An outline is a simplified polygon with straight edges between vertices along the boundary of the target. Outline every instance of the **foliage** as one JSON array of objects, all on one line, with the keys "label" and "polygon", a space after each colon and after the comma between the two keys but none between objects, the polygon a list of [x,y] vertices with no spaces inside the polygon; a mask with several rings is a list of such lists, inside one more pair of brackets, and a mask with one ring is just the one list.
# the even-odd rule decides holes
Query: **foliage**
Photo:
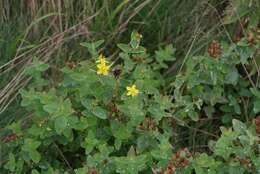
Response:
[{"label": "foliage", "polygon": [[[247,1],[242,0],[216,1],[216,12],[223,18],[220,37],[212,41],[207,36],[207,41],[200,46],[201,37],[193,49],[193,40],[189,49],[185,50],[186,38],[195,40],[207,31],[211,26],[207,20],[187,28],[183,25],[177,25],[178,29],[174,29],[174,34],[180,36],[184,33],[185,37],[168,45],[164,43],[158,44],[152,33],[156,32],[161,25],[151,28],[150,26],[169,14],[160,15],[156,21],[153,17],[142,19],[143,13],[139,13],[134,19],[139,19],[146,22],[144,37],[136,31],[132,32],[129,43],[110,44],[118,41],[113,32],[120,32],[132,18],[127,19],[125,23],[121,20],[128,16],[133,17],[138,13],[131,14],[130,10],[138,11],[153,1],[147,0],[142,3],[138,1],[127,1],[110,3],[101,1],[96,4],[97,8],[102,7],[98,16],[90,23],[90,29],[99,32],[101,37],[105,39],[94,42],[82,42],[80,49],[75,48],[76,55],[85,55],[83,61],[67,62],[61,70],[51,64],[43,63],[48,59],[34,58],[22,73],[33,80],[27,88],[20,90],[21,100],[20,104],[26,112],[27,116],[16,121],[2,129],[0,133],[4,135],[0,143],[1,148],[0,173],[30,173],[35,174],[72,173],[81,174],[118,173],[133,174],[142,173],[165,174],[193,173],[202,174],[223,174],[227,173],[246,174],[260,172],[260,138],[260,93],[259,89],[260,43],[259,17],[258,13],[259,5],[258,1],[253,0]],[[175,7],[189,9],[188,4],[192,10],[194,5],[198,4],[190,14],[205,12],[205,4],[210,5],[215,3],[187,3],[183,1],[187,6],[180,4]],[[79,7],[80,1],[63,9],[65,3],[58,7],[60,13],[64,11],[64,18],[74,18],[67,13],[68,7]],[[152,15],[157,4],[149,11],[149,5],[144,9],[144,14]],[[159,32],[155,34],[161,42],[166,35]],[[188,33],[190,27],[194,32],[194,36],[190,38],[192,32]],[[56,75],[54,79],[49,76],[52,72]],[[204,22],[208,22],[207,27],[202,27]],[[183,19],[182,13],[175,13]],[[81,14],[81,6],[76,14]],[[54,29],[64,30],[62,26]],[[130,22],[128,26],[136,26]],[[209,46],[204,52],[205,45]],[[27,50],[26,46],[20,50]],[[216,20],[211,17],[212,23]],[[119,21],[117,26],[115,18]],[[147,50],[143,45],[149,46]],[[174,6],[180,1],[175,1]],[[160,49],[154,51],[155,47]],[[32,48],[33,44],[27,47]],[[83,11],[88,11],[85,7]]]},{"label": "foliage", "polygon": [[229,129],[222,127],[221,129],[222,133],[220,138],[216,141],[211,141],[209,145],[213,152],[213,156],[209,156],[205,153],[199,154],[193,162],[193,166],[196,172],[201,174],[208,173],[229,173],[229,174],[259,173],[260,169],[259,162],[260,158],[259,153],[259,135],[257,135],[255,125],[253,124],[248,127],[243,123],[235,119],[232,121],[233,125],[233,129],[229,128]]},{"label": "foliage", "polygon": [[[187,149],[179,151],[174,154],[174,146],[171,142],[173,132],[172,123],[176,119],[184,120],[190,117],[192,121],[197,121],[201,118],[199,114],[203,107],[210,118],[216,109],[227,106],[234,110],[223,112],[229,114],[233,111],[238,115],[243,115],[237,97],[243,98],[243,94],[228,93],[228,96],[224,91],[226,85],[230,90],[234,88],[242,88],[253,98],[251,107],[257,107],[259,92],[256,88],[247,89],[248,85],[242,85],[242,76],[236,67],[244,61],[237,58],[232,49],[244,48],[249,46],[232,46],[219,58],[212,58],[208,55],[197,57],[191,57],[186,64],[186,70],[175,79],[174,86],[174,99],[163,92],[165,82],[160,72],[166,67],[166,63],[175,60],[174,49],[170,45],[163,49],[156,51],[155,56],[148,54],[146,50],[141,44],[141,35],[136,32],[132,32],[130,44],[117,44],[121,51],[115,67],[110,59],[100,55],[97,50],[103,41],[92,43],[86,43],[80,44],[89,49],[92,56],[91,60],[82,61],[79,65],[64,67],[62,71],[63,80],[53,87],[40,75],[50,67],[35,59],[25,72],[35,79],[28,90],[21,90],[22,101],[21,105],[32,113],[31,121],[24,124],[23,122],[14,123],[6,129],[16,137],[6,140],[5,147],[9,152],[7,162],[1,170],[16,173],[51,173],[55,171],[61,173],[94,173],[123,173],[130,174],[160,172],[183,172],[188,173],[193,170],[197,173],[209,172],[214,173],[221,171],[223,173],[227,172],[248,171],[254,172],[259,171],[259,144],[259,138],[256,133],[254,126],[248,127],[238,120],[233,120],[233,130],[222,128],[222,136],[215,142],[210,142],[213,153],[212,157],[206,154],[197,154],[193,157]],[[99,73],[101,65],[106,67],[106,73]],[[250,53],[256,51],[256,46],[250,46]],[[244,161],[248,162],[244,167],[238,167]],[[255,113],[252,117],[259,111],[254,109]],[[249,60],[245,59],[245,63]]]},{"label": "foliage", "polygon": [[[166,162],[170,156],[172,147],[167,140],[170,138],[170,131],[159,131],[159,125],[168,119],[172,105],[170,97],[159,92],[164,83],[159,72],[152,69],[156,68],[165,68],[153,61],[146,51],[140,44],[140,36],[137,32],[133,32],[130,44],[120,44],[120,48],[124,51],[119,54],[120,58],[120,73],[116,75],[112,69],[112,64],[109,65],[109,74],[98,74],[99,64],[107,64],[110,59],[100,56],[98,60],[96,48],[100,43],[92,45],[85,43],[81,45],[88,48],[93,57],[90,61],[82,61],[79,66],[74,68],[66,67],[62,70],[64,79],[59,85],[54,88],[48,88],[48,82],[40,77],[39,74],[47,69],[47,65],[35,59],[30,66],[26,69],[26,73],[34,78],[34,82],[29,89],[21,91],[22,99],[21,105],[33,113],[32,122],[25,125],[21,124],[12,125],[8,129],[13,133],[18,135],[17,140],[9,142],[7,145],[10,151],[8,162],[5,165],[5,169],[17,173],[22,173],[34,170],[34,172],[49,173],[57,170],[62,173],[67,172],[72,172],[72,168],[84,167],[80,169],[75,169],[76,172],[87,170],[95,169],[102,173],[113,173],[116,171],[120,173],[137,173],[144,170],[148,170],[162,158]],[[144,126],[143,124],[147,118],[152,120],[156,126],[150,130],[150,125]],[[147,141],[145,146],[143,142],[150,140],[152,144]],[[26,129],[20,133],[19,129]],[[161,150],[156,149],[161,146]],[[126,91],[129,90],[130,96]],[[165,155],[161,156],[162,151]],[[168,142],[167,146],[164,145]]]}]

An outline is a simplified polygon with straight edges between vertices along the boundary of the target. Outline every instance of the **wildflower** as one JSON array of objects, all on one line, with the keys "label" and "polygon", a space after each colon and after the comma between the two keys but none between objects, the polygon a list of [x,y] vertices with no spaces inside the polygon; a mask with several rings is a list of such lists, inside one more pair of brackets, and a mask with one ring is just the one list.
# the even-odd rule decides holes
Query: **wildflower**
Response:
[{"label": "wildflower", "polygon": [[98,63],[97,66],[97,74],[104,75],[108,75],[109,67],[107,64],[108,62],[105,57],[101,54],[98,58],[99,59],[95,62]]},{"label": "wildflower", "polygon": [[139,91],[136,87],[136,85],[131,85],[133,86],[129,86],[125,89],[127,89],[127,96],[132,96],[133,97],[138,95]]},{"label": "wildflower", "polygon": [[97,74],[102,75],[108,75],[109,67],[110,66],[108,66],[104,63],[99,63],[101,64],[97,64]]},{"label": "wildflower", "polygon": [[101,54],[100,56],[99,54],[98,60],[95,62],[101,64],[105,64],[109,62],[105,59],[107,58]]}]

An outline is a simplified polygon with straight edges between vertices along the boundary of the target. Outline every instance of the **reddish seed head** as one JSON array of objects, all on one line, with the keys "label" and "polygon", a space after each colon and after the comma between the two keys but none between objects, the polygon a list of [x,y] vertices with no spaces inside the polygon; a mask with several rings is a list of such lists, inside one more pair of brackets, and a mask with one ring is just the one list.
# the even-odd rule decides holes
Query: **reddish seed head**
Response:
[{"label": "reddish seed head", "polygon": [[7,143],[13,141],[17,140],[18,136],[15,134],[11,134],[7,136],[3,139],[3,142]]},{"label": "reddish seed head", "polygon": [[99,174],[97,170],[95,169],[91,169],[89,172],[89,174]]},{"label": "reddish seed head", "polygon": [[237,35],[236,34],[233,38],[233,40],[236,44],[237,43],[241,40],[241,37]]},{"label": "reddish seed head", "polygon": [[164,174],[164,170],[162,170],[158,173],[160,174]]},{"label": "reddish seed head", "polygon": [[186,167],[189,163],[189,160],[187,158],[183,158],[183,163]]},{"label": "reddish seed head", "polygon": [[66,66],[72,69],[73,68],[77,67],[78,65],[76,63],[72,62],[66,62],[65,65]]},{"label": "reddish seed head", "polygon": [[188,157],[192,157],[192,152],[189,151],[187,155]]},{"label": "reddish seed head", "polygon": [[180,151],[177,151],[176,153],[176,157],[179,158],[180,156]]},{"label": "reddish seed head", "polygon": [[187,149],[189,148],[185,147],[184,146],[183,151],[187,151],[186,152],[189,150]]},{"label": "reddish seed head", "polygon": [[219,58],[221,55],[223,51],[223,49],[220,43],[216,41],[212,41],[212,42],[208,47],[208,52],[211,57],[215,58]]},{"label": "reddish seed head", "polygon": [[112,106],[111,111],[113,113],[117,113],[118,111],[117,107],[116,106]]},{"label": "reddish seed head", "polygon": [[113,72],[114,77],[117,79],[118,79],[121,73],[121,69],[118,67],[116,67]]},{"label": "reddish seed head", "polygon": [[260,126],[260,116],[258,116],[255,120],[255,122],[256,126]]},{"label": "reddish seed head", "polygon": [[256,129],[256,133],[260,134],[260,116],[258,116],[255,120]]},{"label": "reddish seed head", "polygon": [[253,34],[253,33],[250,32],[249,34],[248,32],[246,36],[248,43],[253,45],[256,44],[256,40]]}]

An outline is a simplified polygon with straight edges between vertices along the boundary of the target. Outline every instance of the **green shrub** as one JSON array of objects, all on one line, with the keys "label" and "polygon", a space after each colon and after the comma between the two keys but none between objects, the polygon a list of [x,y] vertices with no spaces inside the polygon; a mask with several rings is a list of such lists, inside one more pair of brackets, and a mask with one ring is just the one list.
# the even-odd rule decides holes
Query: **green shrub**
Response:
[{"label": "green shrub", "polygon": [[224,173],[233,174],[256,173],[260,173],[260,154],[259,156],[260,149],[259,145],[260,139],[256,132],[256,128],[253,123],[250,127],[235,119],[232,121],[233,125],[233,129],[229,129],[222,127],[221,130],[222,134],[220,138],[216,141],[211,141],[209,144],[213,152],[213,156],[209,156],[205,153],[201,154],[198,154],[192,164],[196,172],[200,174],[211,174]]},{"label": "green shrub", "polygon": [[[229,114],[231,120],[236,117],[244,117],[249,120],[253,119],[259,111],[259,91],[257,85],[249,83],[243,76],[240,70],[242,65],[250,66],[252,61],[250,56],[259,50],[259,42],[250,45],[244,40],[235,45],[227,46],[223,48],[218,44],[204,56],[192,57],[185,63],[186,67],[172,84],[174,96],[165,93],[168,86],[161,73],[166,67],[169,61],[175,61],[175,49],[170,45],[157,51],[155,55],[149,54],[145,48],[140,44],[142,36],[136,32],[132,32],[130,44],[117,44],[121,51],[112,62],[97,51],[103,40],[92,43],[82,43],[81,45],[87,48],[92,56],[92,59],[83,61],[78,64],[67,64],[60,73],[62,80],[54,83],[54,87],[50,82],[42,77],[42,73],[48,70],[49,66],[35,59],[25,73],[33,77],[33,82],[29,88],[21,91],[22,100],[21,105],[27,109],[30,114],[28,120],[17,122],[7,127],[9,134],[4,140],[4,147],[8,155],[8,159],[0,169],[1,173],[31,173],[35,174],[72,173],[80,174],[113,173],[124,173],[128,174],[149,173],[167,174],[180,172],[185,173],[255,173],[259,172],[259,136],[256,132],[256,124],[248,126],[237,120],[233,119],[233,130],[221,128],[222,134],[218,140],[209,144],[213,154],[199,153],[192,154],[187,148],[179,149],[179,145],[173,143],[175,130],[173,125],[177,123],[181,125],[188,123],[192,120],[197,121],[203,117],[203,111],[208,117],[212,117],[216,109],[223,117],[223,122],[227,124],[226,118]],[[243,110],[241,101],[248,97],[249,107]],[[248,113],[249,108],[254,112]],[[234,117],[230,113],[235,113]]]},{"label": "green shrub", "polygon": [[[48,69],[48,65],[36,60],[32,61],[32,65],[25,72],[33,77],[34,81],[29,89],[21,91],[22,99],[21,105],[27,108],[32,114],[31,123],[14,123],[8,128],[19,138],[15,141],[8,143],[9,152],[9,160],[4,168],[15,173],[25,173],[29,171],[36,173],[52,173],[57,170],[61,173],[69,172],[84,173],[91,170],[96,170],[102,173],[137,173],[141,171],[150,171],[154,165],[163,166],[168,160],[172,152],[172,147],[169,141],[171,128],[167,123],[172,107],[171,98],[160,91],[164,87],[164,82],[159,72],[165,65],[163,61],[154,62],[147,53],[144,47],[140,46],[141,35],[133,31],[130,44],[118,44],[119,48],[124,51],[117,56],[119,64],[113,67],[109,59],[97,53],[96,48],[100,46],[103,41],[92,43],[84,43],[80,44],[87,47],[94,59],[83,61],[76,68],[66,67],[62,70],[63,80],[54,88],[48,88],[48,81],[41,78],[41,73]],[[172,55],[168,53],[164,59],[168,61]],[[164,54],[165,50],[160,50],[157,54]]]}]

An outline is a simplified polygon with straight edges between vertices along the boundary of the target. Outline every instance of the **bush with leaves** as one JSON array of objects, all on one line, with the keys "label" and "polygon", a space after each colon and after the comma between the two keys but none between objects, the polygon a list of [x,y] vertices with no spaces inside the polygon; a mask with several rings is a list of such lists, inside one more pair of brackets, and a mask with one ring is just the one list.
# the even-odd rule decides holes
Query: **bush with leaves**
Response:
[{"label": "bush with leaves", "polygon": [[[132,32],[130,44],[117,44],[121,52],[112,59],[106,57],[98,52],[98,48],[102,45],[103,41],[80,44],[89,50],[93,58],[76,64],[67,64],[60,73],[62,80],[52,84],[41,76],[50,67],[34,58],[31,66],[26,69],[25,73],[33,77],[33,81],[28,89],[21,90],[22,101],[21,105],[27,109],[29,114],[27,120],[13,123],[6,128],[8,134],[4,140],[3,148],[8,152],[6,161],[0,169],[1,173],[29,173],[36,174],[71,173],[82,174],[115,173],[130,174],[147,173],[162,174],[195,172],[199,174],[208,173],[259,173],[259,135],[256,130],[259,125],[253,124],[249,127],[237,120],[233,120],[233,130],[221,128],[222,134],[218,140],[209,143],[213,154],[199,153],[192,154],[187,148],[179,149],[180,145],[175,144],[174,138],[176,123],[183,126],[191,121],[198,121],[205,115],[210,118],[221,115],[223,123],[228,124],[232,118],[239,117],[251,120],[256,116],[259,111],[260,94],[257,83],[252,80],[258,69],[252,69],[252,75],[241,73],[241,69],[245,70],[253,64],[259,49],[259,42],[251,44],[244,37],[238,44],[218,44],[214,42],[208,50],[209,53],[202,56],[191,57],[185,63],[185,67],[171,85],[174,96],[166,93],[167,84],[161,72],[168,67],[167,63],[176,59],[174,55],[175,49],[170,45],[160,49],[153,55],[149,54],[144,47],[140,45],[142,36],[136,32]],[[248,104],[243,108],[243,104]]]},{"label": "bush with leaves", "polygon": [[[172,147],[169,141],[171,134],[171,127],[167,120],[171,115],[172,103],[170,97],[161,92],[165,83],[159,71],[166,66],[163,60],[154,61],[147,53],[144,47],[140,46],[141,35],[133,31],[130,44],[117,44],[122,51],[118,56],[117,65],[113,66],[116,62],[112,62],[107,58],[97,52],[97,48],[101,45],[102,41],[81,44],[89,49],[93,59],[81,62],[76,66],[63,68],[62,72],[63,80],[56,87],[49,87],[48,82],[41,78],[41,73],[48,69],[47,65],[35,59],[25,73],[32,76],[34,80],[30,88],[21,91],[22,101],[21,105],[27,108],[30,113],[30,122],[25,122],[14,123],[7,128],[17,137],[5,143],[10,152],[8,161],[4,166],[3,171],[14,173],[25,173],[29,172],[35,173],[53,174],[55,171],[59,173],[75,173],[80,174],[91,173],[138,173],[142,171],[146,171],[166,165],[172,153]],[[175,58],[167,52],[173,48],[169,46],[166,51],[165,61]],[[158,51],[158,55],[164,56],[165,49]]]},{"label": "bush with leaves", "polygon": [[235,119],[232,122],[234,128],[227,128],[221,127],[221,137],[216,141],[210,141],[209,146],[213,152],[213,155],[210,156],[205,153],[198,154],[192,164],[194,168],[196,173],[203,174],[213,174],[222,173],[235,174],[239,174],[260,173],[260,140],[259,136],[256,132],[256,125],[251,123],[250,127]]}]

